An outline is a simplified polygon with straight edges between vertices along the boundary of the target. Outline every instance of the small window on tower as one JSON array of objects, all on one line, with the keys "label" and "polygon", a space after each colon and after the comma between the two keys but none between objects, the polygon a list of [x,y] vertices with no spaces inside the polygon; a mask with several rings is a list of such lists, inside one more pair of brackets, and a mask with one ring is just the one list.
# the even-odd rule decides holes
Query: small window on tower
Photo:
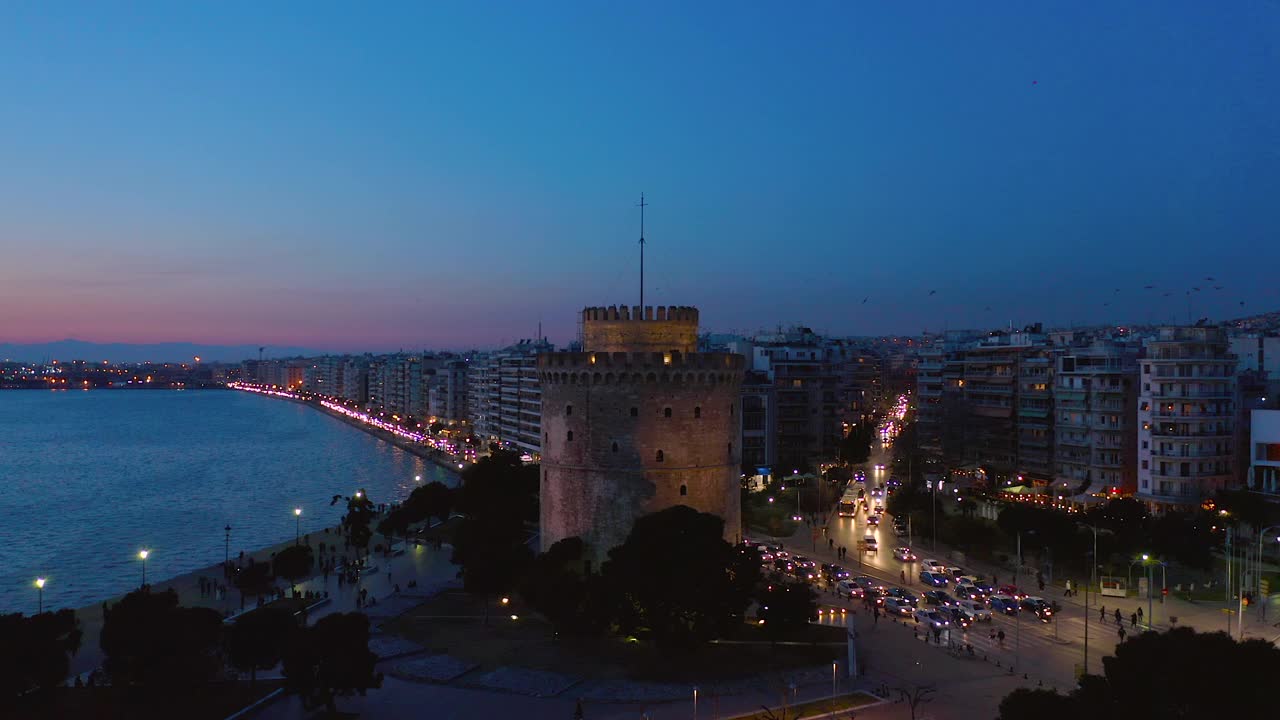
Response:
[{"label": "small window on tower", "polygon": [[638,408],[634,407],[630,407],[630,416],[633,417],[638,417]]},{"label": "small window on tower", "polygon": [[701,416],[701,410],[700,406],[695,406],[694,411],[694,417],[696,418],[700,418]]},{"label": "small window on tower", "polygon": [[672,408],[668,407],[664,408],[664,417],[667,418],[671,418],[672,416]]},{"label": "small window on tower", "polygon": [[687,496],[687,485],[681,485],[680,488],[680,496]]},{"label": "small window on tower", "polygon": [[567,416],[571,416],[573,410],[572,405],[567,405],[565,411],[565,415]]},{"label": "small window on tower", "polygon": [[573,431],[568,431],[567,434],[567,441],[572,441],[573,439]]},{"label": "small window on tower", "polygon": [[664,462],[664,452],[661,450],[657,450],[656,455],[656,462]]}]

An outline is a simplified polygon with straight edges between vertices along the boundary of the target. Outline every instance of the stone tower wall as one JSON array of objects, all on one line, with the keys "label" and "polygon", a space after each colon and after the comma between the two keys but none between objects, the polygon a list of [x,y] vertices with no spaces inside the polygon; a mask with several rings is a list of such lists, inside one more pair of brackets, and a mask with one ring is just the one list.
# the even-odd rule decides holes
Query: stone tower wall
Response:
[{"label": "stone tower wall", "polygon": [[745,362],[743,356],[721,353],[547,353],[539,356],[539,375],[542,389],[541,542],[543,551],[562,538],[580,536],[599,561],[609,549],[623,542],[637,517],[681,503],[725,519],[725,540],[736,541],[741,537],[740,495],[739,394]]},{"label": "stone tower wall", "polygon": [[677,351],[683,353],[694,353],[697,347],[698,313],[696,308],[680,306],[639,307],[610,306],[606,307],[591,307],[583,309],[583,351],[594,352]]}]

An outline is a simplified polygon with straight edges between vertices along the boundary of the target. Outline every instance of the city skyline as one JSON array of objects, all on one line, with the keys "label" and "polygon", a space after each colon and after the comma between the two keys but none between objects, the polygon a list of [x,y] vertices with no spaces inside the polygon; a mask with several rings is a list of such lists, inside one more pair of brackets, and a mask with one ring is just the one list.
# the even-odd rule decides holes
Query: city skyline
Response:
[{"label": "city skyline", "polygon": [[1280,308],[1280,289],[1265,280],[1280,251],[1270,237],[1280,179],[1274,160],[1280,104],[1265,73],[1278,64],[1265,36],[1278,10],[1260,3],[1224,9],[1185,3],[1098,9],[1004,6],[949,13],[822,5],[801,13],[726,6],[386,8],[378,14],[255,8],[25,9],[1,32],[0,67],[11,111],[0,117],[1,177],[0,342],[88,341],[290,345],[337,351],[492,347],[542,332],[558,343],[577,335],[570,318],[587,302],[638,302],[638,198],[647,193],[646,303],[698,305],[708,330],[749,332],[797,322],[838,335],[914,334],[943,328],[1164,322],[1237,317]]}]

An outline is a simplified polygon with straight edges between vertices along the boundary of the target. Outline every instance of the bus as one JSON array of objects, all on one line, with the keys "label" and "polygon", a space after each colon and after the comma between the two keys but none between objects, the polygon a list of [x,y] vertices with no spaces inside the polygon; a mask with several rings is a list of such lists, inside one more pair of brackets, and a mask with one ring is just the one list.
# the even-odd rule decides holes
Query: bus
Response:
[{"label": "bus", "polygon": [[855,517],[857,512],[859,500],[852,492],[846,492],[840,499],[838,506],[838,517]]}]

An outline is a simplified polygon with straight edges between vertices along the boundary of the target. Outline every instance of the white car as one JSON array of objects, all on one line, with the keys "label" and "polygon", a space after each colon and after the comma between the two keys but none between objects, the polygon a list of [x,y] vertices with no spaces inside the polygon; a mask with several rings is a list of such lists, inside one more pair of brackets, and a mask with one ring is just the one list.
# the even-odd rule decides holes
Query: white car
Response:
[{"label": "white car", "polygon": [[873,553],[878,552],[878,544],[876,539],[873,535],[868,535],[863,539],[865,550]]},{"label": "white car", "polygon": [[968,614],[976,621],[981,621],[988,622],[992,621],[992,612],[987,608],[985,603],[972,600],[959,600],[956,605]]},{"label": "white car", "polygon": [[948,627],[950,623],[943,615],[936,610],[925,608],[918,608],[913,612],[914,619],[918,622],[927,626],[931,629],[937,628],[940,629]]},{"label": "white car", "polygon": [[897,547],[894,552],[894,557],[899,560],[905,562],[913,562],[917,560],[917,556],[913,553],[909,547]]},{"label": "white car", "polygon": [[835,587],[837,596],[851,598],[861,598],[865,596],[865,590],[850,580],[846,579],[838,582]]},{"label": "white car", "polygon": [[883,608],[886,613],[901,617],[909,617],[913,616],[915,609],[911,604],[904,600],[894,597],[886,597],[883,603]]},{"label": "white car", "polygon": [[946,566],[937,560],[931,559],[924,559],[921,563],[921,568],[930,572],[944,574],[946,570]]}]

